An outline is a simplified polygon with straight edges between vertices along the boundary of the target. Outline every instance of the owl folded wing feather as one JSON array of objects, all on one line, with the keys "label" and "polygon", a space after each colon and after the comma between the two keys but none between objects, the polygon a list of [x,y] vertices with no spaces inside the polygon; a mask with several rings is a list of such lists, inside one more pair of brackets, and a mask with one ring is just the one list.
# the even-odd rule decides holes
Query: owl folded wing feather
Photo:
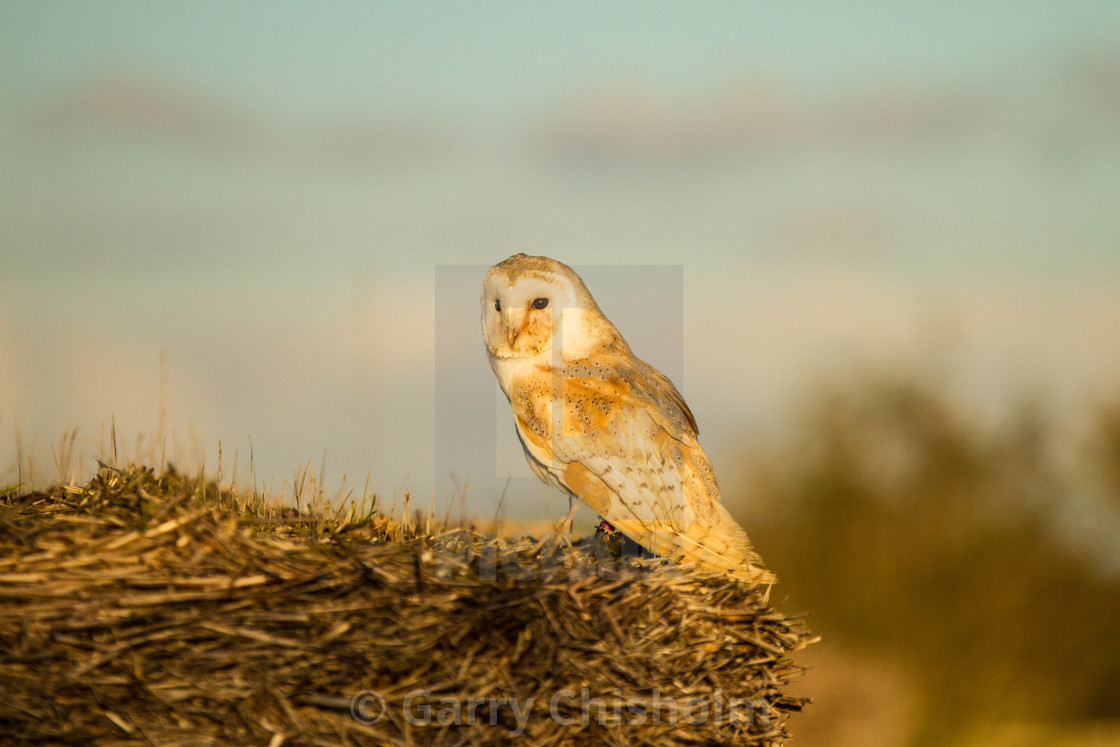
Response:
[{"label": "owl folded wing feather", "polygon": [[[670,381],[638,360],[638,366],[613,376],[565,376],[560,383],[560,438],[551,438],[555,429],[552,410],[542,411],[539,398],[511,396],[518,431],[529,455],[548,472],[550,479],[585,501],[610,523],[647,549],[676,560],[691,561],[753,582],[772,583],[773,576],[757,566],[759,560],[750,547],[747,535],[719,502],[719,493],[710,464],[696,440],[695,420]],[[527,382],[525,389],[538,388],[545,384]]]}]

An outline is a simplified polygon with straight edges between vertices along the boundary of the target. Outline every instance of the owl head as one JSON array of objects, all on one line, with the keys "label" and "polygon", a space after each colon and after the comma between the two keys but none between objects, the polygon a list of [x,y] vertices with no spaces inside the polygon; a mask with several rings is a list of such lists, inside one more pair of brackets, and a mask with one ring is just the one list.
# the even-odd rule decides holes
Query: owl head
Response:
[{"label": "owl head", "polygon": [[490,353],[497,358],[530,358],[552,350],[554,342],[562,344],[565,356],[578,355],[578,350],[593,341],[604,324],[614,332],[579,276],[567,265],[546,257],[517,254],[491,268],[484,279],[481,300],[482,324],[485,342]]}]

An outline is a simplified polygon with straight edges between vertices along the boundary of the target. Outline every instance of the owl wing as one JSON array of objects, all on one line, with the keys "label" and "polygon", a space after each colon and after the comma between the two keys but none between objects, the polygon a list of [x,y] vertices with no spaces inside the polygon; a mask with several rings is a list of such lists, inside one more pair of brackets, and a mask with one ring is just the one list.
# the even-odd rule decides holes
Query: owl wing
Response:
[{"label": "owl wing", "polygon": [[[751,580],[770,582],[767,572],[751,567],[759,562],[745,534],[719,501],[719,492],[711,467],[696,438],[695,422],[682,397],[665,376],[635,358],[635,365],[613,368],[605,376],[601,367],[585,370],[572,366],[560,380],[559,392],[563,407],[557,423],[550,407],[551,397],[528,396],[533,388],[539,396],[546,386],[552,393],[552,381],[526,385],[524,395],[511,397],[518,429],[527,453],[548,473],[546,479],[577,495],[617,528],[649,550],[679,560],[691,560]],[[551,438],[558,427],[559,438]]]}]

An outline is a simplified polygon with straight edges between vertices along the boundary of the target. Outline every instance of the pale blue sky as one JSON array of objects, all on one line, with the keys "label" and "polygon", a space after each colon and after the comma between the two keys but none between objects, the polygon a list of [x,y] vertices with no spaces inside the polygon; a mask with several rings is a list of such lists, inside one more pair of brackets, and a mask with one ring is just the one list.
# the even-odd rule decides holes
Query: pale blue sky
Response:
[{"label": "pale blue sky", "polygon": [[8,105],[65,87],[84,72],[117,67],[200,87],[284,118],[316,118],[324,111],[364,110],[370,106],[417,111],[488,126],[523,117],[609,74],[687,97],[732,73],[773,77],[798,91],[818,92],[857,87],[879,80],[955,82],[1006,81],[1028,65],[1095,47],[1112,49],[1120,29],[1120,6],[1112,2],[708,2],[526,3],[504,2],[350,3],[244,2],[138,3],[9,2],[3,3],[0,54]]},{"label": "pale blue sky", "polygon": [[[670,265],[683,270],[684,389],[721,475],[746,435],[766,434],[789,417],[808,384],[866,362],[952,369],[961,392],[992,408],[1030,390],[1048,392],[1069,411],[1112,392],[1120,370],[1120,295],[1120,4],[1114,2],[338,3],[58,3],[0,2],[0,484],[14,474],[14,426],[46,456],[63,429],[78,426],[87,459],[103,425],[115,419],[119,432],[153,434],[159,410],[159,351],[165,353],[168,426],[215,465],[217,440],[246,454],[252,436],[258,473],[279,482],[327,450],[330,473],[364,479],[389,496],[407,479],[415,492],[447,494],[448,476],[433,474],[436,267],[487,266],[517,251],[547,254],[574,265]],[[605,309],[656,302],[635,286],[619,298],[599,298]],[[480,513],[489,515],[491,469],[472,482]],[[486,367],[479,352],[462,366]]]},{"label": "pale blue sky", "polygon": [[[1109,263],[1116,227],[1111,197],[1120,186],[1120,134],[1115,113],[1078,70],[1103,58],[1115,77],[1120,36],[1120,6],[1114,3],[571,3],[547,5],[510,3],[95,3],[7,2],[0,13],[0,125],[5,133],[0,191],[17,231],[70,214],[72,231],[116,218],[136,227],[136,214],[173,213],[184,232],[257,211],[250,233],[271,215],[326,208],[325,221],[344,232],[318,253],[350,263],[368,256],[368,226],[354,225],[362,203],[380,203],[398,219],[402,210],[486,209],[470,200],[529,199],[593,195],[612,210],[622,192],[646,190],[646,206],[679,182],[722,195],[745,195],[773,216],[793,200],[824,204],[824,212],[867,211],[912,225],[928,216],[924,242],[903,235],[883,266],[921,271],[981,268],[1043,273],[1096,272]],[[720,167],[677,172],[586,173],[530,161],[542,128],[600,88],[609,94],[632,91],[669,113],[700,119],[731,95],[771,94],[790,111],[791,141],[764,142],[743,161],[739,152],[720,153]],[[440,159],[394,172],[377,162],[344,174],[320,168],[322,133],[370,124],[423,131],[442,149]],[[962,123],[942,148],[859,139],[861,95],[890,108],[932,97]],[[198,121],[128,122],[129,113],[88,112],[88,97],[116,87],[181,103]],[[76,253],[62,238],[17,249],[23,260],[59,253],[63,271]],[[212,259],[201,246],[152,248],[161,263],[174,253]],[[978,242],[956,242],[946,223],[993,234]],[[190,127],[221,127],[229,142],[191,140]],[[241,252],[213,249],[225,261],[261,262],[250,241]],[[650,248],[653,257],[623,253],[627,261],[675,261],[673,249]],[[273,262],[307,246],[268,239]],[[449,249],[430,253],[431,261],[475,261],[475,255]],[[757,242],[733,254],[758,260],[763,247]],[[510,179],[511,167],[544,184]],[[122,261],[139,253],[117,245]],[[1032,226],[1048,210],[1056,219]],[[1049,249],[1064,237],[1062,253]]]}]

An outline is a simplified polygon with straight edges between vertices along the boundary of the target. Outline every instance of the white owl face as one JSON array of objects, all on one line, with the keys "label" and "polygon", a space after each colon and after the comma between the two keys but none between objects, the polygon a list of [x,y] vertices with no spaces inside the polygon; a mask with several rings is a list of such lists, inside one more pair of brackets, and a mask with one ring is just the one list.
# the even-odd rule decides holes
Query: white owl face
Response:
[{"label": "white owl face", "polygon": [[506,273],[495,267],[487,275],[484,281],[481,302],[483,333],[489,351],[498,358],[529,358],[551,349],[554,336],[562,326],[553,322],[563,318],[564,310],[576,305],[577,294],[568,279],[552,273],[537,271],[521,273],[512,282]]}]

